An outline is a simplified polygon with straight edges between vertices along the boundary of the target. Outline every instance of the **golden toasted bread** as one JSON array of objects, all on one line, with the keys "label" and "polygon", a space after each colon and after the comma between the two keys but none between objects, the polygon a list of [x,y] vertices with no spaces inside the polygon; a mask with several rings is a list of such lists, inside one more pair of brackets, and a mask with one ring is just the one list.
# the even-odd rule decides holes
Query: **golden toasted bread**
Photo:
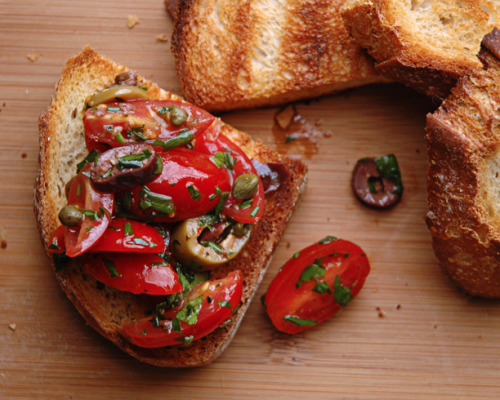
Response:
[{"label": "golden toasted bread", "polygon": [[458,78],[474,69],[481,68],[481,64],[475,56],[479,51],[482,38],[496,26],[500,24],[500,10],[496,1],[492,0],[347,0],[343,6],[341,12],[347,29],[356,42],[368,51],[376,61],[375,68],[378,72],[391,79],[404,83],[427,95],[444,98],[455,84]]},{"label": "golden toasted bread", "polygon": [[500,152],[500,31],[496,30],[482,41],[485,46],[480,55],[486,70],[479,70],[461,79],[437,111],[427,116],[427,148],[429,164],[428,175],[428,208],[427,223],[432,235],[434,251],[442,267],[460,288],[473,295],[496,298],[500,297]]},{"label": "golden toasted bread", "polygon": [[274,105],[314,97],[384,80],[374,72],[372,59],[349,37],[338,11],[344,0],[327,1],[323,0],[284,0],[280,1],[258,0],[245,1],[219,0],[166,0],[167,9],[177,17],[172,40],[172,48],[183,93],[189,101],[211,111],[220,111]]},{"label": "golden toasted bread", "polygon": [[[136,295],[120,291],[98,283],[94,278],[83,271],[77,257],[56,271],[56,278],[62,288],[89,325],[119,347],[137,359],[154,365],[182,367],[203,365],[214,360],[226,347],[234,335],[270,262],[274,250],[296,203],[300,193],[304,190],[307,174],[305,164],[282,156],[245,134],[221,122],[221,132],[238,145],[249,157],[264,163],[278,163],[284,171],[279,189],[266,196],[266,206],[264,216],[254,227],[249,241],[241,253],[226,265],[212,272],[212,278],[224,277],[230,270],[239,269],[243,274],[243,293],[241,306],[235,314],[230,323],[188,346],[178,346],[155,349],[144,349],[129,343],[122,330],[122,324],[134,318],[144,317],[150,306],[144,295]],[[88,46],[82,52],[68,61],[56,86],[56,91],[49,108],[40,116],[39,125],[40,156],[35,191],[34,209],[43,243],[47,245],[53,232],[59,225],[58,212],[65,204],[65,185],[76,173],[76,164],[86,156],[83,121],[86,97],[112,84],[117,74],[124,72],[128,69],[100,55]],[[165,91],[143,77],[139,76],[139,85],[147,88],[150,99],[172,99],[181,100],[181,98]]]}]

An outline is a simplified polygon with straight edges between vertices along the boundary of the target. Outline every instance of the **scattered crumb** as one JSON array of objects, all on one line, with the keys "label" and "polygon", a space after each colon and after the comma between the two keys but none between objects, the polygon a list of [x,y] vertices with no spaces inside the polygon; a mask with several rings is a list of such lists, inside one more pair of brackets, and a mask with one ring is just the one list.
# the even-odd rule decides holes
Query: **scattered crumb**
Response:
[{"label": "scattered crumb", "polygon": [[286,247],[287,249],[291,247],[291,242],[287,242],[286,245]]},{"label": "scattered crumb", "polygon": [[27,153],[22,152],[24,153],[21,154],[21,158],[25,159],[27,157]]},{"label": "scattered crumb", "polygon": [[7,243],[5,231],[0,227],[0,249],[6,249],[7,247]]},{"label": "scattered crumb", "polygon": [[385,317],[385,313],[384,312],[380,307],[376,307],[377,313],[378,311],[378,316],[379,318],[383,318]]},{"label": "scattered crumb", "polygon": [[155,37],[157,38],[155,38],[157,42],[168,42],[168,38],[166,34],[161,34],[157,36]]},{"label": "scattered crumb", "polygon": [[397,304],[396,309],[399,310],[401,309],[401,304]]},{"label": "scattered crumb", "polygon": [[9,325],[9,329],[12,329],[10,330],[15,331],[17,326],[15,323],[10,323]]},{"label": "scattered crumb", "polygon": [[482,334],[478,335],[478,339],[482,340],[480,339],[482,339],[482,335],[480,335]]},{"label": "scattered crumb", "polygon": [[6,107],[6,103],[5,102],[1,105],[4,107]]},{"label": "scattered crumb", "polygon": [[288,105],[283,109],[279,111],[275,114],[275,121],[276,123],[280,128],[284,130],[288,128],[291,124],[294,118],[297,113],[294,106],[292,105]]},{"label": "scattered crumb", "polygon": [[134,15],[130,14],[132,15],[128,15],[127,20],[127,25],[129,29],[131,29],[135,27],[136,25],[140,23],[139,18]]},{"label": "scattered crumb", "polygon": [[27,56],[28,60],[32,62],[36,62],[39,58],[39,56],[35,54],[28,54]]},{"label": "scattered crumb", "polygon": [[319,119],[315,121],[315,126],[319,126],[318,127],[322,125],[324,121],[322,120],[324,119]]},{"label": "scattered crumb", "polygon": [[438,327],[438,323],[435,323],[433,327],[435,329],[439,328]]}]

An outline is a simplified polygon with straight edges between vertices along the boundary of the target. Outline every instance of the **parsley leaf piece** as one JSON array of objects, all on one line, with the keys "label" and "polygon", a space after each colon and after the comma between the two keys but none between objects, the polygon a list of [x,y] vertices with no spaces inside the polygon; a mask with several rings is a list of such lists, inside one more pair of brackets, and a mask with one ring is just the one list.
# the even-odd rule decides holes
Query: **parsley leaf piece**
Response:
[{"label": "parsley leaf piece", "polygon": [[353,299],[351,295],[351,290],[341,284],[340,277],[337,275],[334,282],[334,294],[333,292],[334,299],[338,304],[344,307],[345,306]]},{"label": "parsley leaf piece", "polygon": [[313,263],[313,264],[305,268],[301,275],[300,276],[299,280],[296,284],[296,288],[298,289],[302,284],[312,279],[316,279],[325,276],[325,268],[318,263]]},{"label": "parsley leaf piece", "polygon": [[309,326],[317,324],[317,321],[312,320],[304,319],[291,315],[286,315],[284,318],[285,321],[290,322],[296,325],[301,326]]},{"label": "parsley leaf piece", "polygon": [[121,275],[116,268],[115,264],[111,261],[103,258],[103,262],[111,277],[120,277]]},{"label": "parsley leaf piece", "polygon": [[196,324],[199,312],[201,308],[201,304],[203,300],[203,295],[201,295],[185,305],[181,310],[177,312],[176,317],[179,321],[185,321],[188,325],[192,325]]}]

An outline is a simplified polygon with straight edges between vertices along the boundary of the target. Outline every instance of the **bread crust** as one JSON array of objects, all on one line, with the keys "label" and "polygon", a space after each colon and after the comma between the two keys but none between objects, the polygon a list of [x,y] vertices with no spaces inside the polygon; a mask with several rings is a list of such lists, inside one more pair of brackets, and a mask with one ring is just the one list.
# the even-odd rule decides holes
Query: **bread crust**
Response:
[{"label": "bread crust", "polygon": [[459,77],[482,67],[476,56],[480,48],[481,39],[496,25],[500,24],[500,11],[491,0],[468,0],[464,1],[450,0],[412,0],[347,0],[341,10],[342,17],[348,31],[358,44],[367,50],[376,61],[375,70],[385,76],[411,87],[424,94],[442,99],[447,96]]},{"label": "bread crust", "polygon": [[[242,303],[230,323],[186,347],[180,346],[157,349],[144,349],[131,344],[124,336],[121,325],[133,318],[146,316],[151,308],[151,301],[148,296],[134,295],[107,287],[83,272],[78,259],[73,259],[55,274],[57,281],[88,324],[116,345],[140,361],[159,366],[188,367],[207,364],[219,356],[232,339],[265,273],[275,249],[307,180],[307,167],[302,162],[286,158],[243,133],[221,122],[221,133],[227,136],[243,149],[248,156],[264,163],[271,162],[281,163],[287,172],[287,176],[277,191],[266,197],[266,210],[262,219],[256,225],[244,250],[226,266],[213,272],[214,279],[224,276],[232,269],[241,269],[244,277]],[[57,215],[60,208],[65,204],[64,185],[76,172],[76,163],[85,157],[86,149],[84,139],[83,120],[85,98],[111,84],[118,73],[128,69],[108,59],[86,46],[81,53],[68,61],[56,86],[56,92],[47,111],[41,114],[39,121],[40,158],[35,187],[34,209],[42,242],[47,246],[51,234],[59,225]],[[139,85],[147,87],[151,99],[183,99],[159,88],[153,83],[139,75]],[[49,256],[50,261],[55,266],[53,257]]]},{"label": "bread crust", "polygon": [[188,100],[210,111],[223,111],[236,109],[275,105],[327,94],[370,83],[387,81],[373,71],[373,61],[349,36],[340,18],[339,9],[344,0],[287,0],[276,2],[261,0],[244,1],[224,0],[181,0],[177,9],[176,20],[172,41],[172,49],[182,90]]},{"label": "bread crust", "polygon": [[[500,297],[500,181],[500,60],[484,48],[480,54],[487,68],[460,79],[457,85],[436,112],[427,116],[426,136],[428,160],[428,206],[427,223],[432,235],[434,251],[443,269],[463,290],[472,295],[493,298]],[[500,30],[494,34],[500,39]]]}]

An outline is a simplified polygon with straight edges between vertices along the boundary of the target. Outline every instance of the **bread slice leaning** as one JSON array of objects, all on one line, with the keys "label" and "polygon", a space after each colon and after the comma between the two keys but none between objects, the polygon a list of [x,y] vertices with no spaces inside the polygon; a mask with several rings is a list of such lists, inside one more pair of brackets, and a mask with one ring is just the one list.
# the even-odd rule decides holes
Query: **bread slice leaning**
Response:
[{"label": "bread slice leaning", "polygon": [[347,0],[341,11],[346,28],[358,44],[367,50],[376,61],[375,69],[386,77],[403,83],[427,95],[442,98],[447,96],[459,77],[482,66],[476,56],[479,51],[482,38],[496,26],[500,26],[500,7],[497,0]]},{"label": "bread slice leaning", "polygon": [[486,37],[481,55],[485,68],[461,79],[438,110],[427,117],[426,138],[429,164],[428,173],[428,208],[427,223],[432,235],[434,251],[442,267],[461,288],[472,295],[495,298],[500,298],[500,31],[496,30]]},{"label": "bread slice leaning", "polygon": [[274,105],[314,97],[385,80],[374,72],[372,60],[349,36],[342,22],[339,10],[345,0],[247,0],[166,0],[167,8],[177,17],[172,40],[172,49],[182,90],[188,100],[210,111],[220,111]]},{"label": "bread slice leaning", "polygon": [[[144,349],[132,345],[122,333],[122,324],[133,318],[146,316],[151,307],[146,296],[139,296],[116,290],[103,285],[81,270],[78,259],[74,259],[56,273],[56,278],[62,288],[89,325],[119,347],[140,361],[159,366],[183,367],[203,365],[212,361],[226,348],[236,331],[270,262],[271,257],[300,194],[304,189],[308,171],[303,163],[284,157],[243,133],[221,122],[221,132],[230,138],[245,151],[248,156],[264,163],[280,163],[284,171],[283,180],[278,190],[266,196],[266,208],[264,216],[255,226],[250,239],[243,251],[226,266],[213,272],[212,277],[217,278],[224,276],[232,269],[241,269],[244,278],[242,304],[230,323],[187,347],[181,346],[156,349]],[[90,47],[85,47],[82,52],[68,61],[63,70],[49,108],[40,116],[39,125],[40,159],[36,180],[34,208],[42,241],[46,245],[52,232],[59,226],[57,215],[61,207],[65,205],[65,184],[76,172],[76,164],[86,156],[83,123],[85,98],[113,83],[116,75],[127,70],[125,66],[120,65],[100,55]],[[181,99],[161,89],[143,77],[139,76],[139,85],[147,88],[151,99]]]}]

